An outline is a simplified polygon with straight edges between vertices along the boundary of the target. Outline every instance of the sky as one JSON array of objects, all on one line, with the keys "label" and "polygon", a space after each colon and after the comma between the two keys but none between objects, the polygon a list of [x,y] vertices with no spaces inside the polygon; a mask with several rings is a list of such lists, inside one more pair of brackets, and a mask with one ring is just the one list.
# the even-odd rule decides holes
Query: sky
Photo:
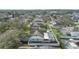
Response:
[{"label": "sky", "polygon": [[78,5],[79,7],[79,3],[78,0],[0,0],[0,9],[79,9]]}]

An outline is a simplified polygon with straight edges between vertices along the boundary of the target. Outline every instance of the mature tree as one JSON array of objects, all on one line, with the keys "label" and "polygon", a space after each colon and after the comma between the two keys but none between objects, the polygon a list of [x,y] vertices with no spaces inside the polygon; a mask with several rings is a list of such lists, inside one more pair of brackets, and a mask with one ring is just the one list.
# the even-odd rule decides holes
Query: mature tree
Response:
[{"label": "mature tree", "polygon": [[64,16],[60,18],[62,19],[60,20],[62,25],[65,26],[74,26],[75,25],[73,20],[71,19],[72,18],[68,16]]},{"label": "mature tree", "polygon": [[9,30],[4,33],[1,35],[0,36],[0,48],[5,48],[9,49],[14,48],[18,48],[20,44],[20,39],[19,41],[18,34],[19,34],[18,30],[14,29],[16,30]]}]

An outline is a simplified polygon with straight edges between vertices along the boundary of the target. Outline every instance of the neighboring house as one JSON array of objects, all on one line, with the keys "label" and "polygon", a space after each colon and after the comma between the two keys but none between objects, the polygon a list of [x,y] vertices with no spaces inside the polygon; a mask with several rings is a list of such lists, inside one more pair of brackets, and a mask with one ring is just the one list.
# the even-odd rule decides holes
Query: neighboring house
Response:
[{"label": "neighboring house", "polygon": [[74,17],[79,18],[79,13],[74,12],[73,15]]},{"label": "neighboring house", "polygon": [[31,36],[39,36],[43,37],[43,33],[42,35],[37,29],[34,33],[31,33]]},{"label": "neighboring house", "polygon": [[0,18],[8,17],[8,14],[6,13],[0,13]]},{"label": "neighboring house", "polygon": [[33,20],[31,25],[30,32],[33,33],[37,30],[39,30],[40,25],[43,24],[44,24],[44,23],[43,19],[39,18],[37,18]]},{"label": "neighboring house", "polygon": [[74,31],[74,27],[65,27],[60,30],[62,35],[66,35],[69,34]]},{"label": "neighboring house", "polygon": [[52,26],[57,24],[56,23],[56,22],[52,20],[50,23]]},{"label": "neighboring house", "polygon": [[44,20],[40,18],[36,18],[31,22],[34,23],[38,23],[39,25],[44,23]]},{"label": "neighboring house", "polygon": [[74,21],[78,21],[79,19],[79,13],[75,12],[72,13],[72,18]]},{"label": "neighboring house", "polygon": [[72,35],[70,36],[74,36],[78,37],[79,36],[79,32],[71,32],[70,34]]},{"label": "neighboring house", "polygon": [[32,23],[31,25],[30,32],[32,33],[36,31],[37,30],[39,30],[39,25],[36,23]]},{"label": "neighboring house", "polygon": [[25,24],[29,19],[24,19]]},{"label": "neighboring house", "polygon": [[[75,49],[79,49],[79,38],[79,33],[74,33],[73,32],[71,36],[60,36],[61,42],[62,44],[63,42],[62,47],[62,48],[71,49],[71,48]],[[78,34],[78,36],[76,36],[77,34]]]}]

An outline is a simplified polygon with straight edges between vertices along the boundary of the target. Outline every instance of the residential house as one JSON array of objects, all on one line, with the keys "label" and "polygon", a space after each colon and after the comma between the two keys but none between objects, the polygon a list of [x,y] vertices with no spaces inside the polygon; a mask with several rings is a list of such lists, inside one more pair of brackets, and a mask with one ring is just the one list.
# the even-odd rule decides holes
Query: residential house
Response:
[{"label": "residential house", "polygon": [[62,35],[67,35],[74,31],[74,27],[63,27],[60,31]]}]

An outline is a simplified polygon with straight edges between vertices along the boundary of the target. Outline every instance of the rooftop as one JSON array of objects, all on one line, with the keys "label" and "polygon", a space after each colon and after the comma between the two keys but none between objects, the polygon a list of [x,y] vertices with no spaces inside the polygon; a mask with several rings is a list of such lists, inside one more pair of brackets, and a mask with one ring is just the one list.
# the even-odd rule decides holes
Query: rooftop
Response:
[{"label": "rooftop", "polygon": [[29,39],[29,41],[33,41],[37,42],[45,40],[41,37],[39,36],[31,36]]},{"label": "rooftop", "polygon": [[61,39],[66,39],[67,40],[71,39],[75,39],[79,40],[79,35],[78,37],[74,36],[60,36]]}]

